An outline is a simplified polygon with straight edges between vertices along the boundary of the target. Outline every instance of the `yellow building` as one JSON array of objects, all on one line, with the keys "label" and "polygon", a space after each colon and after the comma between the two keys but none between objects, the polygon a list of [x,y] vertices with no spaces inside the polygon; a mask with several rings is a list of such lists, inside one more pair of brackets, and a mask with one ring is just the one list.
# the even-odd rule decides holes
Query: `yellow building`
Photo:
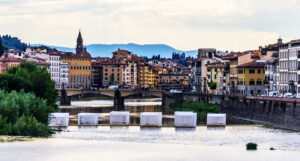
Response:
[{"label": "yellow building", "polygon": [[207,81],[206,86],[208,93],[213,94],[223,94],[223,92],[225,85],[224,80],[225,82],[224,76],[225,64],[223,63],[211,63],[206,65],[207,69]]},{"label": "yellow building", "polygon": [[138,86],[142,88],[154,88],[158,86],[159,81],[159,77],[158,73],[151,65],[144,63],[140,63],[138,66]]},{"label": "yellow building", "polygon": [[69,88],[90,88],[91,86],[91,79],[92,69],[91,56],[89,53],[85,52],[79,53],[81,54],[76,54],[68,52],[61,55],[62,62],[64,63],[68,63],[69,65]]},{"label": "yellow building", "polygon": [[254,61],[249,63],[248,63],[237,66],[238,70],[238,90],[240,94],[251,95],[260,95],[265,93],[265,87],[264,83],[265,79],[264,68],[266,64],[267,63],[263,62]]}]

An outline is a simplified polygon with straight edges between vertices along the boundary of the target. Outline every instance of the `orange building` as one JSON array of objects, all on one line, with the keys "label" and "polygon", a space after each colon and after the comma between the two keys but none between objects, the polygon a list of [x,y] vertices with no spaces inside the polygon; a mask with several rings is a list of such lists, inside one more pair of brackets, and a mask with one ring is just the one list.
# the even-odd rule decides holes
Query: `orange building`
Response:
[{"label": "orange building", "polygon": [[25,61],[23,59],[13,58],[1,58],[0,61],[0,73],[4,73],[8,71],[7,70],[11,67],[19,66],[21,62]]}]

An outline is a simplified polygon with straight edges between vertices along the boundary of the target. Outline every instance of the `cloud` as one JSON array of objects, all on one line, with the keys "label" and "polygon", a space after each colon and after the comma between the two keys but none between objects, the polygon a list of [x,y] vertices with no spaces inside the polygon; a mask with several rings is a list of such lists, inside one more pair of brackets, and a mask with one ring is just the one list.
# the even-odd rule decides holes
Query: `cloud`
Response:
[{"label": "cloud", "polygon": [[268,43],[273,43],[280,34],[287,39],[300,37],[298,30],[300,13],[300,0],[184,0],[108,0],[6,0],[0,0],[0,18],[1,34],[10,34],[21,37],[25,41],[33,43],[41,43],[64,46],[74,46],[79,27],[82,29],[85,43],[126,43],[130,42],[139,43],[164,43],[172,45],[179,49],[196,49],[202,47],[213,47],[224,50],[244,50],[256,48],[260,45],[264,45]]}]

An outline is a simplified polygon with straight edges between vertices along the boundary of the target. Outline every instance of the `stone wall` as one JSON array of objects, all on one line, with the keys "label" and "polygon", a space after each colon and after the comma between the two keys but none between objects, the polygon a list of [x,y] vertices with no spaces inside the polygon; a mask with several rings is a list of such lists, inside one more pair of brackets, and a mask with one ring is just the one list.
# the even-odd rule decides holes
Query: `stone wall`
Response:
[{"label": "stone wall", "polygon": [[250,98],[242,96],[225,96],[222,101],[221,106],[221,112],[225,113],[230,116],[234,116],[251,120],[265,124],[270,124],[277,127],[284,128],[288,128],[298,130],[300,130],[300,103],[294,99],[280,100],[273,98],[260,98],[256,97]]},{"label": "stone wall", "polygon": [[231,96],[205,95],[193,94],[181,93],[175,94],[164,92],[162,102],[162,107],[164,114],[173,113],[169,106],[171,102],[178,101],[205,102],[221,104],[221,112],[227,114],[228,118],[233,116],[234,117],[245,119],[264,124],[269,124],[281,128],[286,128],[291,129],[300,130],[300,99],[273,98],[267,97],[257,97],[235,96]]}]

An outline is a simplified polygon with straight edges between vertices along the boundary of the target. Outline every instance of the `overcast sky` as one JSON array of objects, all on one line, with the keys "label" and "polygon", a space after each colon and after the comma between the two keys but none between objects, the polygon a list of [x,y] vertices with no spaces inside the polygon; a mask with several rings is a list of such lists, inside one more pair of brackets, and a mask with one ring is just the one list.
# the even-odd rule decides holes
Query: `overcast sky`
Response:
[{"label": "overcast sky", "polygon": [[251,49],[257,49],[259,45],[274,43],[280,35],[286,41],[300,38],[300,0],[0,0],[0,34],[9,34],[16,36],[29,43],[39,43],[51,45],[71,47],[75,47],[75,42],[79,29],[81,29],[85,44],[102,43],[106,44],[119,43],[133,43],[146,44],[161,43],[170,45],[181,50],[193,50],[199,48],[205,48],[212,47],[221,50],[232,50],[239,51]]}]

